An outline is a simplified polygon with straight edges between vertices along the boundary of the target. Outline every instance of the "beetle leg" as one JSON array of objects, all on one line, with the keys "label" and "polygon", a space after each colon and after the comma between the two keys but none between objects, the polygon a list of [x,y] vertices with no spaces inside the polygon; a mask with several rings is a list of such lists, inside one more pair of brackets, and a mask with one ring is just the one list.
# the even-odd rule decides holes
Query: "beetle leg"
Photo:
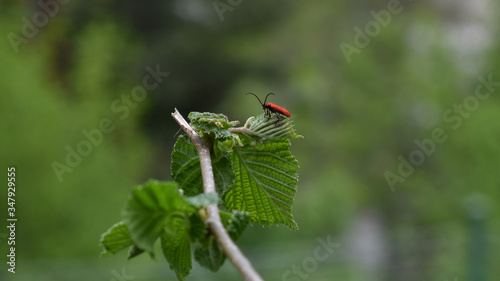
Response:
[{"label": "beetle leg", "polygon": [[280,120],[280,118],[279,114],[275,112],[277,119],[276,123],[275,121],[275,126],[277,126],[277,124]]}]

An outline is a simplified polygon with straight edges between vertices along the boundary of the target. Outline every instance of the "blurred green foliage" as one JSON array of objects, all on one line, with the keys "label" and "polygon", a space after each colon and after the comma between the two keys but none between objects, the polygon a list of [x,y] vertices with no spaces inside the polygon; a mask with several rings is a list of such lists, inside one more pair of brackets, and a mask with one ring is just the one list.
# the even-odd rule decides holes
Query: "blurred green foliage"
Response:
[{"label": "blurred green foliage", "polygon": [[[488,281],[499,275],[500,223],[495,218],[499,214],[500,178],[497,174],[500,158],[500,128],[496,123],[499,110],[498,86],[455,128],[442,115],[474,93],[480,76],[500,82],[499,32],[493,32],[499,9],[495,2],[485,4],[486,15],[470,16],[453,3],[449,9],[430,2],[400,1],[403,8],[348,62],[338,45],[344,42],[354,45],[355,27],[362,29],[375,18],[369,12],[386,10],[387,1],[242,2],[219,18],[210,1],[86,1],[72,1],[60,6],[60,11],[16,52],[7,35],[12,32],[21,35],[24,17],[31,19],[40,8],[37,1],[7,2],[0,16],[0,63],[1,158],[4,168],[14,164],[17,170],[16,210],[19,219],[16,239],[19,271],[15,276],[21,280],[90,280],[110,280],[125,267],[127,273],[141,280],[158,280],[169,276],[168,269],[145,258],[128,264],[99,260],[98,236],[119,218],[115,212],[122,207],[131,187],[150,177],[169,180],[170,154],[178,127],[169,115],[176,106],[185,117],[191,111],[223,112],[233,120],[245,121],[248,116],[260,114],[260,105],[244,93],[277,93],[268,100],[288,109],[303,140],[292,142],[292,151],[301,164],[299,185],[293,213],[300,229],[297,233],[284,228],[249,228],[241,240],[243,250],[266,280],[281,280],[283,273],[313,254],[317,238],[333,235],[341,248],[307,277],[311,280],[365,280],[374,273],[357,258],[350,255],[352,244],[348,238],[360,233],[352,228],[367,210],[376,214],[383,234],[383,245],[376,273],[380,280],[465,280],[479,258],[470,254],[486,256],[482,269]],[[115,127],[72,172],[65,173],[60,183],[51,165],[55,160],[64,164],[68,145],[74,148],[85,138],[81,131],[96,129],[103,118],[109,118]],[[397,183],[392,193],[383,175],[387,170],[397,174],[400,154],[405,159],[416,149],[415,140],[431,139],[434,128],[442,128],[447,137],[404,182]],[[110,105],[143,81],[147,65],[172,73],[121,121]],[[484,36],[461,41],[452,36],[454,30],[464,31],[467,24],[485,25]],[[234,280],[237,275],[228,263],[218,275],[195,269],[191,280],[212,278]],[[488,251],[470,251],[477,225],[471,222],[483,222]],[[466,204],[473,193],[482,195],[485,203]],[[5,238],[1,241],[2,254],[6,252]],[[0,218],[5,222],[6,211],[1,211]]]}]

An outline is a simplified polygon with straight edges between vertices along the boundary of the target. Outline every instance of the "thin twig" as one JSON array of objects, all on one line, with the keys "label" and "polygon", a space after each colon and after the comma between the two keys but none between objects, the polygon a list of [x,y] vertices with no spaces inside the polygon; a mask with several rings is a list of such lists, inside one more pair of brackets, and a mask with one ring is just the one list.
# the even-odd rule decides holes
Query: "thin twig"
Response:
[{"label": "thin twig", "polygon": [[[225,254],[240,273],[243,276],[244,280],[253,281],[261,281],[263,280],[248,260],[230,237],[223,225],[220,216],[217,204],[207,205],[208,218],[205,221],[210,231],[214,236]],[[176,109],[172,114],[173,117],[190,138],[198,151],[200,162],[203,181],[204,191],[205,193],[216,192],[215,184],[211,161],[210,154],[210,150],[205,140],[201,138]]]}]

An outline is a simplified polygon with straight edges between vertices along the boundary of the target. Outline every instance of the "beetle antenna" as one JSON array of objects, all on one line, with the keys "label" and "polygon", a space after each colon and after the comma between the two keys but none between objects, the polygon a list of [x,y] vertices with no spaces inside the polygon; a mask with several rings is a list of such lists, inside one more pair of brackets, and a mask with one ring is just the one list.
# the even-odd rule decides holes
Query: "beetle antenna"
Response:
[{"label": "beetle antenna", "polygon": [[262,103],[258,96],[253,93],[247,93],[246,95],[250,94],[255,96],[258,100],[261,105],[264,106],[264,104],[262,104]]},{"label": "beetle antenna", "polygon": [[266,96],[265,101],[265,105],[267,102],[267,97],[270,95],[276,95],[274,93],[270,93]]}]

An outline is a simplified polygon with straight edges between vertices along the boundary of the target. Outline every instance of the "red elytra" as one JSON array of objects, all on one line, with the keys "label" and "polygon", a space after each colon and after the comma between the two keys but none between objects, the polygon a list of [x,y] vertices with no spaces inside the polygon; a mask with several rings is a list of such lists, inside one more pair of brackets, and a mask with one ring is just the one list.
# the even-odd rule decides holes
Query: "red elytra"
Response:
[{"label": "red elytra", "polygon": [[266,96],[265,101],[266,102],[262,103],[258,96],[252,93],[248,93],[246,94],[251,94],[255,96],[258,100],[261,103],[262,107],[267,115],[270,115],[271,113],[275,113],[279,121],[279,115],[277,114],[281,114],[287,117],[291,117],[291,113],[289,111],[282,107],[272,103],[267,103],[267,97],[272,94],[273,96],[274,94],[275,93],[270,93]]},{"label": "red elytra", "polygon": [[286,116],[287,117],[291,117],[291,113],[289,111],[282,107],[272,103],[264,103],[264,107],[275,113],[279,113]]}]

